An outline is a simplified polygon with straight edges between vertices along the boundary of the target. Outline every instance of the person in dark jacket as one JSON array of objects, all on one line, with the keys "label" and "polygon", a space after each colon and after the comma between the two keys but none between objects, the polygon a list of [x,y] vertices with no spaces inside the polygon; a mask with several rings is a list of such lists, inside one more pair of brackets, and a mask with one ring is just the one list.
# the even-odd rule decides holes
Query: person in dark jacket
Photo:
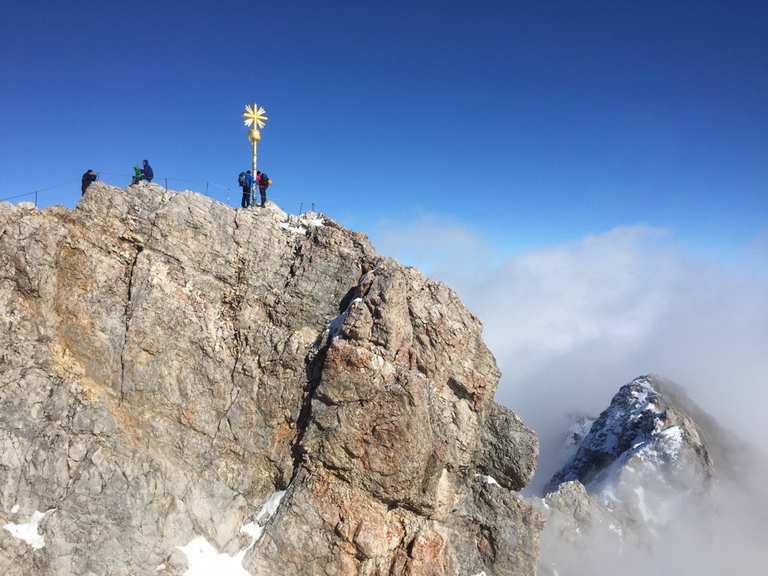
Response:
[{"label": "person in dark jacket", "polygon": [[83,174],[81,184],[81,196],[84,195],[87,188],[91,184],[97,180],[97,175],[91,168]]},{"label": "person in dark jacket", "polygon": [[260,207],[265,207],[266,201],[267,196],[266,195],[267,188],[270,186],[271,182],[266,173],[260,172],[262,171],[257,171],[257,177],[256,181],[259,189],[261,202]]},{"label": "person in dark jacket", "polygon": [[250,170],[247,170],[241,182],[243,196],[242,194],[241,208],[248,208],[251,204],[251,195],[253,187],[254,182],[253,177]]},{"label": "person in dark jacket", "polygon": [[143,179],[150,183],[153,180],[154,176],[153,170],[149,164],[148,160],[143,160]]}]

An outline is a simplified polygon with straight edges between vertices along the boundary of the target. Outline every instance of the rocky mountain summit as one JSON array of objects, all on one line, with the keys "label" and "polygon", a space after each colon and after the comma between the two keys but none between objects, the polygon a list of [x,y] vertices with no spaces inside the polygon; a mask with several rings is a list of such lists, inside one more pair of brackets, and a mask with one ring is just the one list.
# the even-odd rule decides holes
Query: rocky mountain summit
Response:
[{"label": "rocky mountain summit", "polygon": [[[289,216],[275,207],[237,211],[203,196],[143,184],[125,189],[93,184],[75,210],[0,205],[0,525],[0,573],[7,575],[389,575],[533,575],[536,571],[542,515],[515,492],[527,484],[537,463],[537,437],[516,415],[492,401],[500,373],[481,337],[481,325],[450,289],[375,253],[366,238],[317,215]],[[585,458],[571,473],[577,478],[598,477]]]},{"label": "rocky mountain summit", "polygon": [[[614,560],[616,573],[627,571],[626,563],[634,552],[653,550],[660,539],[684,519],[694,505],[701,503],[722,473],[734,471],[741,448],[732,436],[690,400],[682,388],[670,381],[654,375],[640,377],[621,387],[611,401],[610,406],[595,419],[583,418],[576,422],[576,429],[567,435],[567,442],[579,437],[580,443],[574,455],[549,481],[541,506],[547,522],[543,537],[542,574],[563,576],[614,572],[607,568]],[[592,423],[585,436],[582,429],[586,422]],[[585,559],[584,550],[592,550],[594,554]]]},{"label": "rocky mountain summit", "polygon": [[[674,384],[655,376],[642,376],[621,387],[609,406],[592,424],[573,458],[550,481],[544,492],[553,492],[564,482],[579,480],[591,493],[599,493],[609,499],[615,497],[613,490],[629,475],[643,476],[642,485],[655,478],[667,482],[677,479],[687,485],[704,485],[712,475],[713,461],[703,433],[689,412],[695,409],[697,414],[701,413]],[[626,479],[631,483],[639,483],[632,479]]]}]

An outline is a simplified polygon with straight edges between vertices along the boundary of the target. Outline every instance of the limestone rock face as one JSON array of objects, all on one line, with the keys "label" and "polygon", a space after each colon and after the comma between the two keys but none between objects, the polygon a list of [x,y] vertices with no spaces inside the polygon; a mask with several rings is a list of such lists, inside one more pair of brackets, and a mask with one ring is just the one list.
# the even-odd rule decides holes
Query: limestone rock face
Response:
[{"label": "limestone rock face", "polygon": [[0,573],[12,575],[181,575],[204,558],[232,566],[233,574],[305,575],[371,575],[536,574],[541,513],[516,494],[533,475],[538,449],[536,437],[517,416],[492,401],[500,373],[481,339],[481,326],[450,289],[375,253],[366,238],[318,216],[290,217],[271,204],[265,209],[235,210],[197,194],[172,192],[144,184],[124,189],[94,183],[75,211],[0,205],[0,525]]}]

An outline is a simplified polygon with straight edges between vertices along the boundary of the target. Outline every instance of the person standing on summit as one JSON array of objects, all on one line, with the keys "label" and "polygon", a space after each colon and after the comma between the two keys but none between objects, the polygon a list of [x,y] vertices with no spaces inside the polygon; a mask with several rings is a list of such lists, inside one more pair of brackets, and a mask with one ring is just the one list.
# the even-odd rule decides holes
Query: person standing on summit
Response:
[{"label": "person standing on summit", "polygon": [[148,182],[152,182],[154,175],[153,170],[146,158],[143,162],[143,179]]},{"label": "person standing on summit", "polygon": [[254,181],[250,170],[241,173],[238,178],[238,182],[242,189],[242,193],[241,208],[248,208],[251,204],[251,197]]},{"label": "person standing on summit", "polygon": [[266,193],[267,189],[271,184],[272,182],[269,178],[266,173],[257,170],[257,175],[256,182],[258,186],[260,193],[260,198],[261,202],[260,207],[264,208],[266,204]]},{"label": "person standing on summit", "polygon": [[81,196],[85,194],[86,189],[94,182],[97,180],[97,174],[91,169],[90,169],[84,173],[82,177],[81,184]]}]

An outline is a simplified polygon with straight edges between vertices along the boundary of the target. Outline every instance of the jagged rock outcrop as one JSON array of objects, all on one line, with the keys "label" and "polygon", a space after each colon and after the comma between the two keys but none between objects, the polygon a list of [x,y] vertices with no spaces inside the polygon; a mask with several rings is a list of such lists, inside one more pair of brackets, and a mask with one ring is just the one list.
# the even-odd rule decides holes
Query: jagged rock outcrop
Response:
[{"label": "jagged rock outcrop", "polygon": [[448,288],[375,253],[365,237],[318,217],[289,217],[275,207],[237,211],[198,194],[170,192],[149,184],[122,189],[94,183],[75,211],[0,205],[0,522],[0,572],[10,575],[180,575],[204,554],[255,575],[372,575],[535,574],[541,514],[516,493],[532,476],[538,449],[535,435],[512,413],[492,401],[500,373],[482,340],[480,325]]},{"label": "jagged rock outcrop", "polygon": [[621,556],[627,528],[616,516],[612,510],[603,505],[597,497],[590,495],[578,480],[561,483],[557,490],[546,495],[539,503],[545,519],[545,528],[542,535],[541,564],[539,572],[540,576],[577,576],[593,574],[622,574],[620,563],[614,569],[608,568],[615,556]]}]

